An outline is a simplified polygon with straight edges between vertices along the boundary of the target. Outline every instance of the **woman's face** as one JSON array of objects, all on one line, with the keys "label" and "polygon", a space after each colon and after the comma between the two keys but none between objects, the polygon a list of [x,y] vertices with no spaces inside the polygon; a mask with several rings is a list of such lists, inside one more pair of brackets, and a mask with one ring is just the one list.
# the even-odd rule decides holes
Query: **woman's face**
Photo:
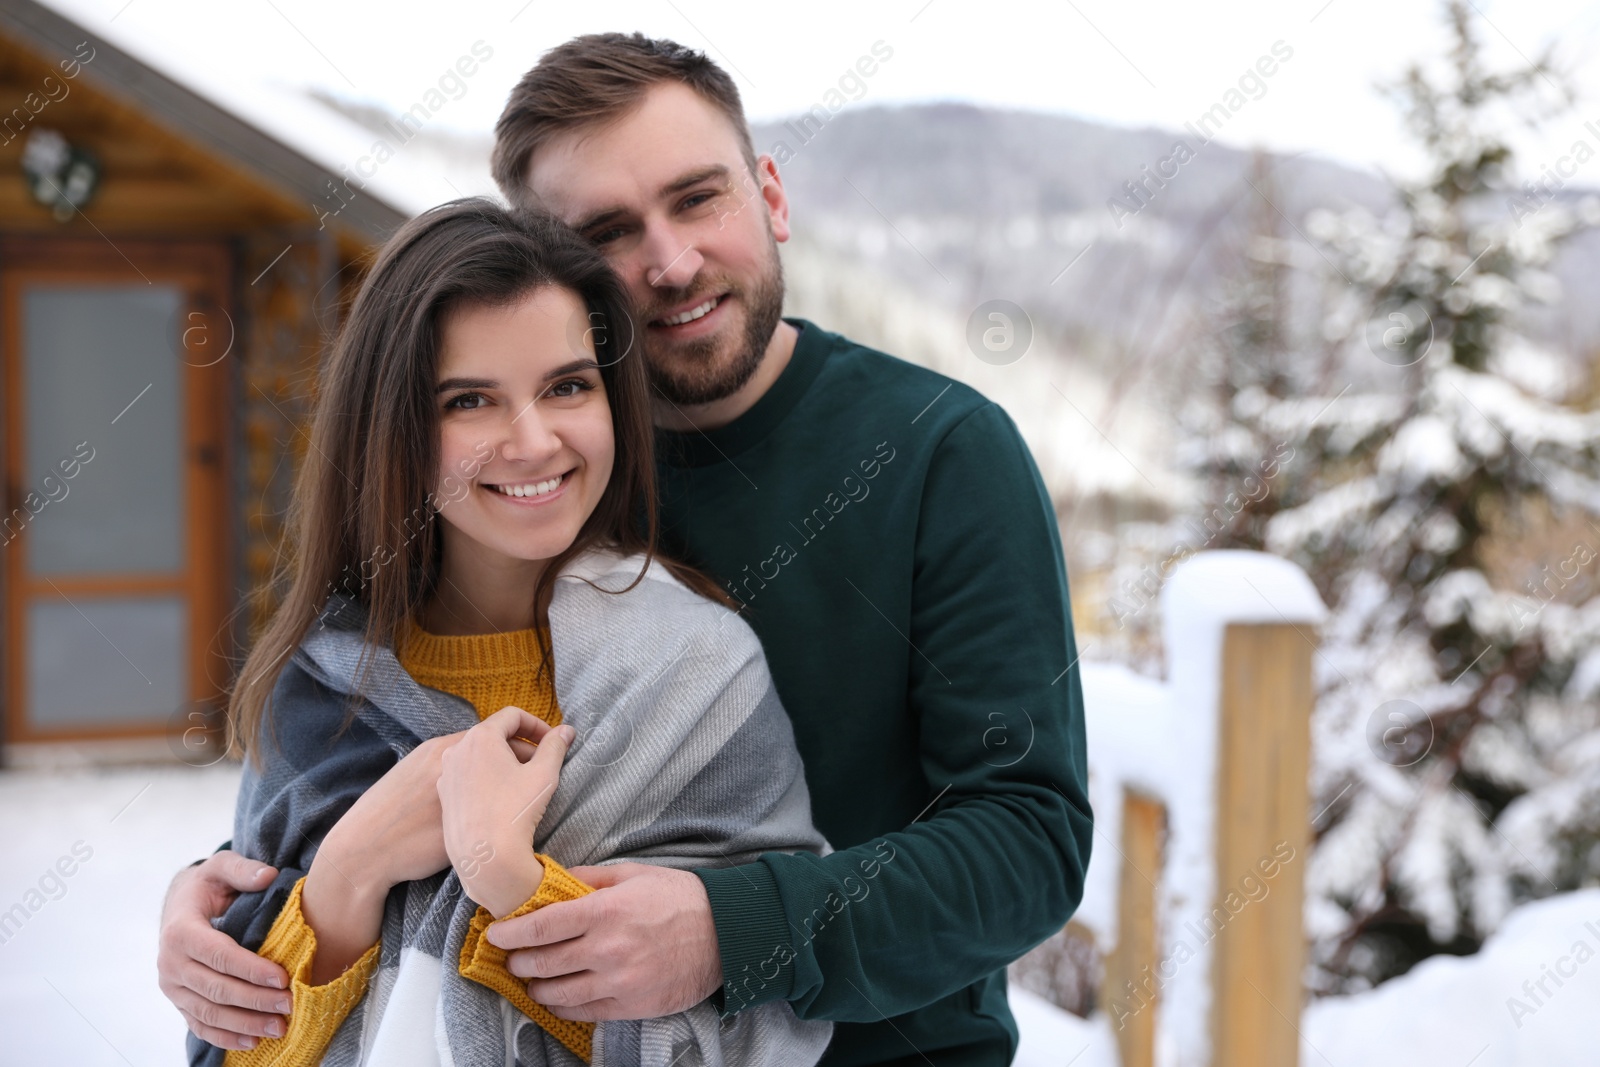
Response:
[{"label": "woman's face", "polygon": [[440,467],[434,498],[446,525],[443,531],[447,553],[479,557],[489,563],[547,560],[569,547],[601,498],[613,470],[615,444],[609,404],[588,331],[586,308],[575,292],[556,286],[544,286],[504,307],[470,305],[454,308],[443,317],[437,394],[441,431]]}]

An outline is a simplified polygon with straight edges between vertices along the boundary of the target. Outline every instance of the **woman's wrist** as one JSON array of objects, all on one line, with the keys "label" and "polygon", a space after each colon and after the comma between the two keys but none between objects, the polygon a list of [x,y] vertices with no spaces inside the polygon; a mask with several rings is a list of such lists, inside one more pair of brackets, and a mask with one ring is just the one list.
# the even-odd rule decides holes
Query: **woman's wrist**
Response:
[{"label": "woman's wrist", "polygon": [[301,888],[301,913],[316,938],[316,949],[306,981],[313,986],[320,986],[338,977],[379,939],[389,886],[376,883],[360,884],[352,881],[320,850]]},{"label": "woman's wrist", "polygon": [[458,865],[457,871],[467,895],[499,919],[517,910],[538,891],[544,876],[544,866],[529,844],[496,845],[487,858]]},{"label": "woman's wrist", "polygon": [[405,880],[386,869],[386,862],[392,858],[392,851],[371,847],[375,835],[352,823],[352,813],[348,813],[329,830],[314,856],[312,870],[320,863],[326,867],[323,874],[342,885],[348,891],[369,898],[383,899],[393,886]]}]

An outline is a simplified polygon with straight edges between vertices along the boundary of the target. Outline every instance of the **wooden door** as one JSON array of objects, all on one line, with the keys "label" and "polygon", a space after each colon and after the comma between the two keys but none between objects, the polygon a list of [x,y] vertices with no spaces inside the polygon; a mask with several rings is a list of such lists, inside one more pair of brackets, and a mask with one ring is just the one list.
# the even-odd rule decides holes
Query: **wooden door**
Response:
[{"label": "wooden door", "polygon": [[231,584],[227,570],[230,543],[226,488],[228,416],[236,341],[228,305],[230,256],[220,243],[17,238],[0,241],[0,313],[3,317],[4,512],[0,512],[0,555],[4,562],[6,740],[11,741],[151,734],[172,730],[218,697],[228,679],[224,622]]}]

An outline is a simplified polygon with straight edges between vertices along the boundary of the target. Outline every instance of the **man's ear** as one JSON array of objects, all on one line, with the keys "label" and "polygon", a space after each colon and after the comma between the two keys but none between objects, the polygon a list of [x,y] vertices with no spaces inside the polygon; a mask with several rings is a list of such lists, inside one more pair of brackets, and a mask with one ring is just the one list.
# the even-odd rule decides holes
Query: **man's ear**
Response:
[{"label": "man's ear", "polygon": [[779,242],[785,242],[789,239],[790,231],[788,219],[789,205],[775,159],[769,154],[761,154],[757,160],[757,176],[761,186],[761,194],[767,209],[774,239]]}]

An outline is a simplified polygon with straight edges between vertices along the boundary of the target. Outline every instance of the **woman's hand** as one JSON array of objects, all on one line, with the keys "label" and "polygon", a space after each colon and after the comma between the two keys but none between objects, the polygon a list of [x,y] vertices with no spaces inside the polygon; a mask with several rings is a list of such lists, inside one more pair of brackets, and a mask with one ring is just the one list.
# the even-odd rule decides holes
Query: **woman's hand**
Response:
[{"label": "woman's hand", "polygon": [[443,755],[467,736],[471,730],[425,740],[405,756],[360,797],[328,833],[313,864],[327,856],[348,881],[348,889],[374,889],[384,894],[394,885],[431,876],[451,865],[441,835],[441,816],[437,788]]},{"label": "woman's hand", "polygon": [[379,938],[387,893],[395,884],[428,877],[450,866],[441,831],[441,814],[437,785],[443,755],[472,731],[464,731],[424,741],[400,760],[355,802],[326,835],[314,858],[301,895],[302,912],[319,941],[310,976],[312,985],[320,985],[338,976]]},{"label": "woman's hand", "polygon": [[[561,767],[575,733],[571,726],[552,727],[522,709],[507,706],[461,736],[459,742],[442,754],[436,790],[442,810],[443,846],[468,895],[499,918],[521,906],[538,889],[544,871],[532,849],[533,835],[557,786]],[[526,762],[512,744],[518,735],[537,741],[537,751]]]}]

